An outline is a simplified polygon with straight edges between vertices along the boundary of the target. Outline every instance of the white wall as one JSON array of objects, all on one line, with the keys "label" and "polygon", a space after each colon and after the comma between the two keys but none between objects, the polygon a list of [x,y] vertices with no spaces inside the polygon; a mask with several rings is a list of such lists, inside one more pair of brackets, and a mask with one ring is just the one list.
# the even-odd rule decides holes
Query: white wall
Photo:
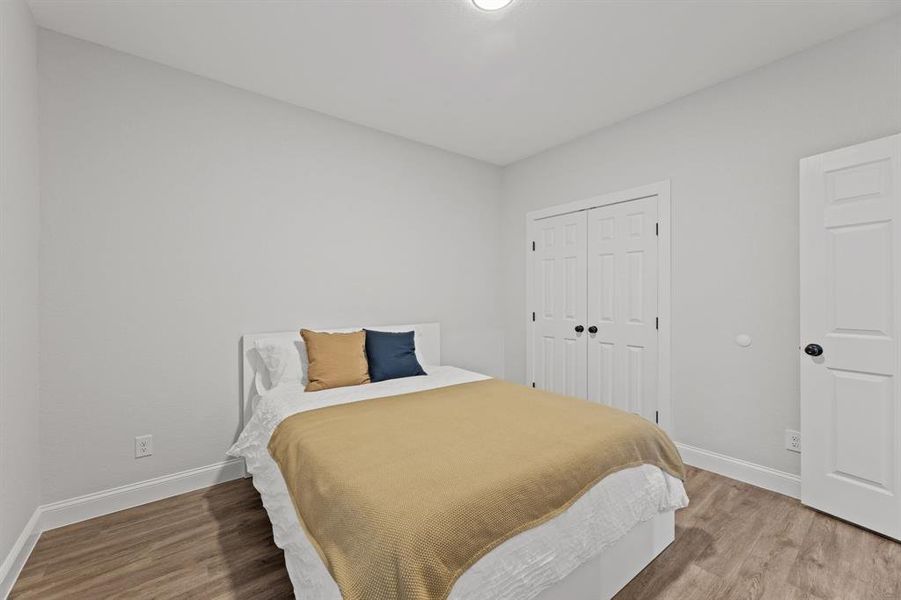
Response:
[{"label": "white wall", "polygon": [[40,500],[38,428],[38,267],[39,195],[36,30],[29,10],[22,0],[0,0],[0,564],[6,558]]},{"label": "white wall", "polygon": [[[39,47],[42,149],[41,370],[44,502],[50,502],[223,460],[239,425],[239,339],[242,334],[314,325],[441,321],[445,361],[500,375],[503,370],[503,340],[497,282],[500,274],[500,171],[495,167],[327,117],[78,40],[42,30]],[[154,456],[134,460],[133,437],[154,434]]]},{"label": "white wall", "polygon": [[[521,381],[525,378],[525,307],[524,278],[525,213],[531,210],[671,178],[673,215],[672,328],[672,388],[676,440],[793,473],[799,473],[799,456],[783,449],[783,429],[799,425],[798,331],[799,327],[798,241],[798,161],[802,157],[901,131],[901,20],[895,19],[838,39],[512,165],[504,170],[504,292],[507,377]],[[740,349],[732,341],[738,333],[749,333],[754,339],[752,348]]]},{"label": "white wall", "polygon": [[[901,20],[896,19],[849,35],[520,162],[500,169],[327,117],[48,31],[40,35],[42,163],[41,356],[43,502],[49,502],[219,461],[238,428],[238,341],[241,333],[315,324],[441,320],[445,361],[524,380],[524,216],[526,211],[670,178],[673,197],[673,397],[677,440],[797,474],[799,457],[783,450],[783,429],[798,426],[797,162],[802,156],[901,131]],[[155,436],[155,456],[133,460],[133,436],[145,433]],[[754,346],[741,350],[732,341],[737,333],[751,333]]]}]

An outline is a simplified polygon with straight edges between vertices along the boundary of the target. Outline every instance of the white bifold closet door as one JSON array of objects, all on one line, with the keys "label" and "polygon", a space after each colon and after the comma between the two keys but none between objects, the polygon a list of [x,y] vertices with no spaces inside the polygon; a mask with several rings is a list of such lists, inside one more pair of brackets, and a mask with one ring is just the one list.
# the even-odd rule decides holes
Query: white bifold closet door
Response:
[{"label": "white bifold closet door", "polygon": [[588,366],[588,399],[641,415],[653,421],[657,407],[657,236],[657,197],[652,197],[592,209],[587,212],[588,256],[587,266],[588,320],[587,360]]},{"label": "white bifold closet door", "polygon": [[657,333],[657,196],[541,219],[536,222],[534,259],[532,263],[533,298],[535,302],[533,364],[535,387],[588,399],[642,415],[656,421],[658,362]]}]

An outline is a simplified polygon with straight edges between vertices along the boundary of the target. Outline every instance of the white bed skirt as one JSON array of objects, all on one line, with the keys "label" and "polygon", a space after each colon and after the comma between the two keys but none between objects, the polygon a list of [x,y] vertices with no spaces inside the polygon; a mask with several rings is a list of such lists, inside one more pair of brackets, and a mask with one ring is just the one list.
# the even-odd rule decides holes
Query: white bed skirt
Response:
[{"label": "white bed skirt", "polygon": [[610,600],[675,540],[675,511],[662,513],[650,520],[638,524],[625,535],[579,567],[563,579],[537,596],[535,600]]}]

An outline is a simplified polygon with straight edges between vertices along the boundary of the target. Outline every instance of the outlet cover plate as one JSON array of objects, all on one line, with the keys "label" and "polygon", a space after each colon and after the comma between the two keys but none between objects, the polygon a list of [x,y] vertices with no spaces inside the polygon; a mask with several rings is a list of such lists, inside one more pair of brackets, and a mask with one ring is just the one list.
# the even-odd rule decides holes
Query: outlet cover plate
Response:
[{"label": "outlet cover plate", "polygon": [[153,451],[153,446],[152,435],[147,435],[137,436],[135,439],[135,458],[140,458],[152,455]]},{"label": "outlet cover plate", "polygon": [[785,446],[786,450],[800,453],[802,450],[801,439],[801,435],[799,431],[789,429],[785,429]]}]

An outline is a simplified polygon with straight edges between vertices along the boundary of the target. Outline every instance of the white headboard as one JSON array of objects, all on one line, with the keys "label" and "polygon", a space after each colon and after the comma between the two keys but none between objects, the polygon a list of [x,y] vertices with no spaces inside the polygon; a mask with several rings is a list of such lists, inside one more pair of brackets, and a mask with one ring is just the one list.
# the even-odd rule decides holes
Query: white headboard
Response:
[{"label": "white headboard", "polygon": [[[255,401],[258,395],[254,384],[256,373],[262,366],[254,346],[256,339],[280,339],[290,342],[301,341],[299,328],[285,332],[246,334],[242,337],[241,344],[242,364],[241,395],[243,422],[242,427],[251,419],[255,405]],[[316,331],[343,332],[357,331],[364,328],[381,331],[414,331],[414,343],[425,365],[440,366],[440,323],[415,324],[380,326],[364,326],[336,328],[305,327]]]}]

